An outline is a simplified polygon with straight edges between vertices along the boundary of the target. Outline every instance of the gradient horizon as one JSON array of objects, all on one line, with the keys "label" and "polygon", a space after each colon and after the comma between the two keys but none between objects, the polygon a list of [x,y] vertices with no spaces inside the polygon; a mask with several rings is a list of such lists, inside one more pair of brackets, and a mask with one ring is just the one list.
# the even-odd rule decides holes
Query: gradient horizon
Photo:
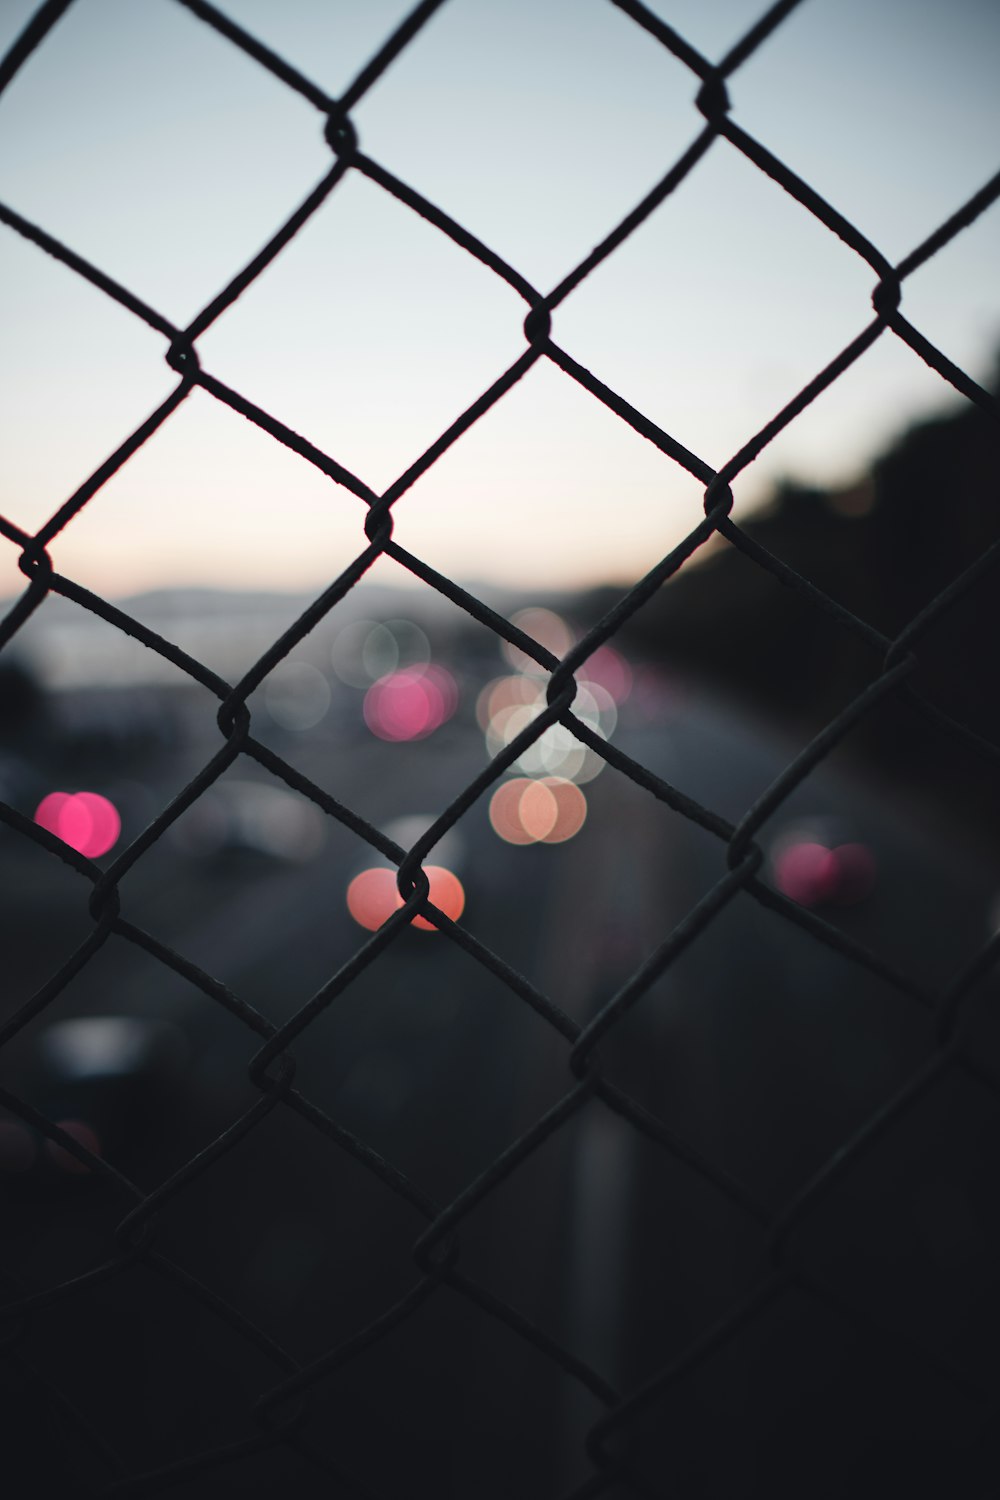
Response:
[{"label": "gradient horizon", "polygon": [[[0,197],[179,324],[189,321],[256,252],[330,167],[319,113],[172,0],[76,0],[0,99]],[[484,240],[543,291],[558,282],[644,195],[700,131],[695,77],[607,0],[449,0],[352,113],[365,151]],[[723,140],[716,142],[680,189],[555,312],[554,337],[576,359],[713,467],[721,466],[870,320],[871,269]],[[197,345],[204,367],[308,438],[380,493],[523,351],[523,303],[508,287],[422,220],[353,173],[291,244]],[[979,0],[951,4],[806,0],[730,80],[734,117],[898,261],[996,172],[998,9]],[[400,499],[396,540],[449,576],[541,589],[635,581],[699,521],[703,488],[544,360]],[[365,548],[363,503],[199,389],[51,545],[57,569],[112,597],[167,586],[322,588]],[[175,386],[160,336],[3,225],[5,308],[3,515],[35,531]],[[888,333],[734,483],[739,514],[761,503],[779,478],[847,483],[908,423],[962,399]],[[996,205],[905,283],[905,315],[976,379],[988,380],[1000,340],[1000,206]],[[341,92],[410,7],[388,1],[333,6],[230,0],[222,9],[329,91]],[[657,10],[707,56],[720,56],[765,9],[759,0],[660,2]],[[0,49],[8,47],[36,6],[10,0],[0,20]],[[16,547],[0,540],[0,596],[21,591]],[[383,558],[369,575],[383,583],[412,583],[403,569]]]}]

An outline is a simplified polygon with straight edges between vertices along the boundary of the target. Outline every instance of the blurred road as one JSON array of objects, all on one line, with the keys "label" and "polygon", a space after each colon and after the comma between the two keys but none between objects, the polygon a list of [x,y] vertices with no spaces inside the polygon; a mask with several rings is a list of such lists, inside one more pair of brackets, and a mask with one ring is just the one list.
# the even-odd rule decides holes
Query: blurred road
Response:
[{"label": "blurred road", "polygon": [[[919,1005],[741,895],[617,1026],[600,1050],[606,1073],[766,1206],[778,1206],[914,1068],[929,1046],[927,1017]],[[760,1236],[722,1196],[595,1104],[474,1212],[463,1231],[462,1268],[529,1314],[613,1379],[630,1385],[699,1332],[756,1270]],[[407,932],[294,1043],[299,1088],[442,1205],[571,1086],[566,1043],[509,990],[438,933]],[[281,1109],[165,1209],[156,1243],[232,1301],[301,1359],[312,1359],[362,1327],[416,1280],[409,1250],[424,1221],[328,1139]],[[385,1347],[329,1381],[309,1437],[377,1494],[396,1495],[403,1473],[425,1473],[442,1496],[546,1496],[577,1472],[566,1455],[601,1409],[589,1394],[567,1400],[565,1379],[453,1293],[441,1290]],[[586,787],[590,812],[581,834],[563,846],[514,847],[497,839],[481,803],[460,824],[467,927],[581,1023],[587,1021],[725,871],[725,847],[610,770]],[[347,881],[368,859],[356,836],[334,828],[313,858],[296,862],[242,849],[196,857],[176,839],[164,839],[123,881],[122,910],[280,1025],[366,940],[345,909]],[[276,1371],[171,1289],[150,1297],[149,1272],[137,1270],[39,1320],[38,1346],[58,1361],[62,1385],[102,1425],[102,1392],[114,1389],[110,1434],[138,1469],[222,1441]],[[865,845],[877,865],[876,885],[863,901],[822,913],[933,989],[986,935],[993,889],[957,845],[948,856],[885,801],[823,773],[812,776],[760,835],[766,849],[783,836]],[[154,1118],[107,1141],[108,1155],[147,1190],[179,1167],[257,1099],[245,1072],[258,1040],[205,996],[128,944],[114,938],[31,1030],[8,1049],[10,1087],[32,1087],[31,1054],[40,1026],[75,1016],[121,1014],[170,1022],[182,1034],[188,1060]],[[486,762],[480,736],[455,724],[405,747],[346,735],[281,746],[309,776],[381,827],[403,814],[437,815]],[[658,721],[624,713],[616,745],[711,809],[737,820],[795,751],[692,692]],[[10,1180],[16,1223],[6,1266],[17,1285],[43,1288],[102,1259],[124,1206],[97,1183],[49,1177],[41,1187]],[[87,932],[86,885],[3,833],[0,864],[19,873],[4,910],[13,1010]],[[211,753],[208,739],[153,767],[131,767],[146,807],[159,805]],[[271,1470],[246,1470],[241,1494],[270,1494]],[[484,1441],[504,1448],[495,1476],[477,1467]],[[187,1485],[189,1496],[214,1494],[210,1476]]]}]

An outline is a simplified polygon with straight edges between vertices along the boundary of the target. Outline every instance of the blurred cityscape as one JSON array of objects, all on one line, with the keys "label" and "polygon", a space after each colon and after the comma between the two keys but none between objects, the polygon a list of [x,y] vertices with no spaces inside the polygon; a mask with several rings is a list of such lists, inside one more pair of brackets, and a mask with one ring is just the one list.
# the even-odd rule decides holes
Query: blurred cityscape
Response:
[{"label": "blurred cityscape", "polygon": [[[308,3],[9,0],[0,8],[0,173],[6,366],[0,531],[0,931],[6,963],[0,1018],[0,1359],[4,1500],[155,1495],[314,1500],[996,1500],[1000,1487],[995,1346],[1000,1335],[1000,1028],[993,945],[1000,951],[997,450],[986,371],[997,343],[996,6],[737,0]],[[733,487],[732,517],[660,587],[665,568],[724,477]],[[573,666],[573,713],[556,717],[555,669]]]},{"label": "blurred cityscape", "polygon": [[[780,1204],[907,1075],[928,1043],[925,1013],[890,986],[741,897],[606,1040],[605,1072],[763,1203]],[[653,798],[556,724],[425,855],[431,899],[582,1026],[629,978],[724,871],[724,844]],[[404,851],[544,708],[548,671],[434,593],[359,585],[273,670],[249,700],[255,737]],[[736,822],[798,749],[880,670],[877,651],[724,544],[682,574],[579,669],[575,712],[590,730],[702,805]],[[723,1308],[757,1262],[734,1208],[612,1116],[587,1114],[478,1210],[463,1231],[463,1265],[625,1385],[633,1385]],[[446,1203],[567,1090],[565,1040],[496,978],[420,917],[312,1023],[295,1048],[300,1089],[369,1148]],[[900,703],[881,708],[783,804],[761,835],[770,884],[934,990],[996,925],[998,792],[985,767]],[[121,881],[122,912],[277,1026],[296,1014],[401,903],[390,859],[284,782],[242,756],[178,817]],[[0,796],[6,805],[105,867],[188,785],[221,746],[215,695],[120,630],[62,598],[49,597],[19,633],[0,670]],[[5,1086],[148,1190],[176,1171],[255,1101],[245,1069],[260,1039],[230,1011],[139,947],[113,937],[5,1048]],[[325,1137],[280,1110],[167,1209],[162,1241],[175,1257],[305,1359],[320,1355],[407,1291],[420,1219]],[[572,1399],[500,1329],[437,1297],[422,1327],[400,1333],[390,1361],[330,1378],[344,1419],[328,1452],[391,1494],[416,1463],[440,1495],[543,1495],[576,1478],[581,1435],[600,1409],[587,1393]],[[855,614],[891,636],[991,544],[999,464],[985,418],[972,411],[927,422],[905,434],[861,485],[832,493],[788,485],[745,532]],[[129,1461],[139,1468],[209,1446],[275,1374],[215,1332],[206,1340],[200,1307],[147,1298],[130,1283],[108,1321],[109,1289],[70,1303],[44,1324],[36,1365],[57,1359],[59,1387],[100,1426],[106,1400]],[[12,1211],[4,1277],[18,1296],[96,1264],[125,1203],[15,1112],[0,1117],[0,1174]],[[0,830],[7,1020],[17,1017],[92,931],[87,882],[7,821]],[[307,596],[198,590],[139,595],[119,607],[234,683],[311,602]],[[990,573],[920,641],[919,686],[929,699],[989,741],[1000,738],[992,671],[1000,641]],[[600,590],[552,597],[488,591],[487,603],[560,658],[616,599]],[[16,1380],[3,1398],[19,1419],[22,1456],[57,1485],[96,1462],[72,1434],[40,1460],[44,1405]],[[742,1375],[743,1463],[762,1455],[749,1366]],[[846,1440],[836,1473],[845,1485],[879,1425],[873,1417]],[[502,1444],[515,1416],[516,1434],[491,1480],[477,1467],[483,1438]],[[247,1475],[241,1494],[270,1494],[268,1477]],[[708,1399],[688,1438],[712,1427]]]}]

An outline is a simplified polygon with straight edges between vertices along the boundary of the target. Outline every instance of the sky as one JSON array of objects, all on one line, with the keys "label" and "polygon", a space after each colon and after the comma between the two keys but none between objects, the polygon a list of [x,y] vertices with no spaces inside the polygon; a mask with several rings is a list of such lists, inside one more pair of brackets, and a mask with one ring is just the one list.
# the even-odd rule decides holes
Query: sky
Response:
[{"label": "sky", "polygon": [[[76,0],[0,99],[0,200],[79,252],[178,325],[193,319],[303,200],[332,164],[317,110],[172,0]],[[555,285],[633,208],[701,131],[694,75],[608,0],[448,0],[351,113],[363,151],[465,225],[544,292]],[[501,280],[372,183],[350,172],[297,238],[197,343],[202,367],[287,423],[380,493],[524,351],[524,302]],[[726,142],[718,140],[680,188],[555,311],[552,336],[563,349],[714,468],[721,466],[871,319],[869,267]],[[733,117],[898,261],[1000,168],[1000,6],[978,0],[805,0],[730,80]],[[544,359],[397,502],[395,538],[436,568],[461,579],[539,589],[634,581],[701,518],[703,487]],[[365,504],[199,389],[51,544],[57,569],[111,597],[167,585],[321,589],[364,549]],[[34,532],[176,385],[161,335],[1,224],[3,325],[0,511],[19,528]],[[734,483],[738,516],[752,512],[782,477],[846,484],[908,423],[960,401],[904,344],[887,334]],[[959,365],[988,382],[1000,347],[1000,204],[905,282],[903,312]],[[223,0],[222,9],[330,93],[341,93],[410,7],[382,0]],[[710,58],[719,58],[764,10],[760,0],[658,0],[653,9]],[[36,7],[2,0],[0,50],[9,46]],[[0,539],[0,595],[20,590],[16,547]],[[408,581],[398,564],[383,558],[372,572],[381,583]]]}]

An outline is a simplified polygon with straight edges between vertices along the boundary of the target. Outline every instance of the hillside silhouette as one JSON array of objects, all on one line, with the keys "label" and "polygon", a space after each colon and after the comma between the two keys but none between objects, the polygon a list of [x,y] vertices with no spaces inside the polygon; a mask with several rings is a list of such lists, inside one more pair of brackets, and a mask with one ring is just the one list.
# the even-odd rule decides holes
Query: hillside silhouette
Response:
[{"label": "hillside silhouette", "polygon": [[[1000,537],[1000,435],[994,420],[970,404],[960,411],[915,424],[850,488],[823,490],[789,482],[780,487],[766,513],[740,524],[746,534],[860,619],[892,638]],[[630,628],[631,645],[660,664],[714,686],[758,716],[764,715],[805,736],[830,721],[880,672],[883,657],[877,649],[728,543],[722,543],[697,567],[686,567],[637,615]],[[896,696],[879,707],[851,733],[842,752],[868,772],[936,807],[944,804],[986,833],[1000,829],[1000,794],[995,762],[942,732]],[[914,647],[919,663],[910,681],[930,702],[993,745],[1000,745],[1000,701],[995,668],[1000,656],[1000,576],[989,566],[966,593],[938,617]]]}]

